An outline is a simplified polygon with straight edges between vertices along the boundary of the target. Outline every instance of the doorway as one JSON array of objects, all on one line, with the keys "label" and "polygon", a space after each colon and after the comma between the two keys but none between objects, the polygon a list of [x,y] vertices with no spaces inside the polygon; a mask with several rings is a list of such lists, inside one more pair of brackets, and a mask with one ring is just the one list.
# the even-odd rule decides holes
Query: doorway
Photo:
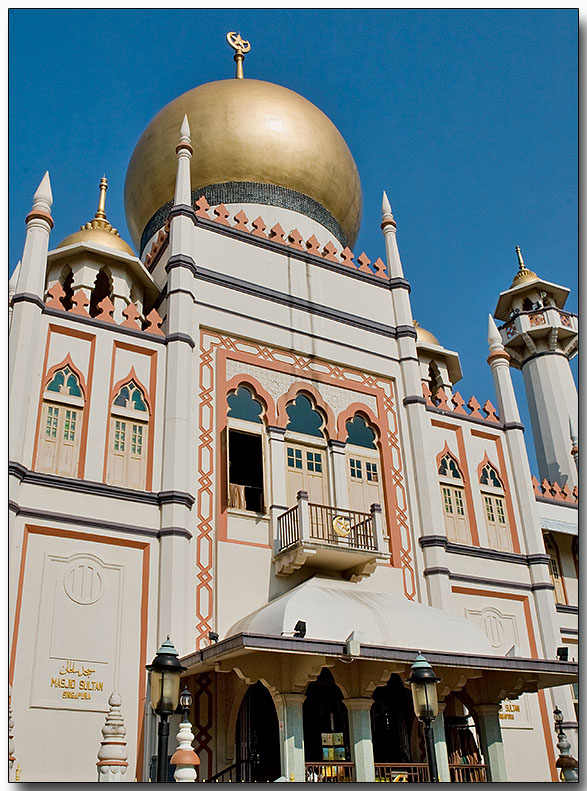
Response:
[{"label": "doorway", "polygon": [[249,687],[242,701],[236,726],[237,764],[237,782],[274,782],[281,774],[280,754],[279,725],[274,703],[269,692],[262,683],[259,681]]}]

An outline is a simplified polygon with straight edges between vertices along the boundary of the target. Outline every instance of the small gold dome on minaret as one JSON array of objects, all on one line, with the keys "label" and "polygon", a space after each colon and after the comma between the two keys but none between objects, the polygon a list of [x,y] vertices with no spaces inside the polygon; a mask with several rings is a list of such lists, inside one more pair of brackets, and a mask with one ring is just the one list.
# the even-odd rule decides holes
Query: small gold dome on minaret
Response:
[{"label": "small gold dome on minaret", "polygon": [[429,331],[424,328],[415,320],[413,320],[413,325],[416,330],[417,334],[417,342],[426,343],[439,346],[441,345],[437,338]]},{"label": "small gold dome on minaret", "polygon": [[106,191],[108,187],[108,181],[104,175],[99,184],[100,194],[97,211],[93,219],[81,226],[80,230],[66,237],[57,247],[62,248],[74,244],[86,242],[102,245],[135,256],[134,250],[120,237],[118,230],[113,227],[106,217],[105,209]]},{"label": "small gold dome on minaret", "polygon": [[516,246],[516,252],[518,260],[519,269],[512,282],[510,288],[533,281],[539,279],[536,273],[526,268],[522,255],[520,246]]}]

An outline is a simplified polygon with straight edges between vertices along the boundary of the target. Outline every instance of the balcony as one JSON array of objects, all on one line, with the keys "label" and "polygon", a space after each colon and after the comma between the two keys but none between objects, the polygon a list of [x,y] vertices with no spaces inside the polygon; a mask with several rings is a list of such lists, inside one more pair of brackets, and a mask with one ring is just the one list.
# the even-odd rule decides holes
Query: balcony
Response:
[{"label": "balcony", "polygon": [[[401,763],[395,764],[375,763],[375,776],[376,782],[396,782],[429,783],[429,773],[428,764],[422,763]],[[487,770],[484,764],[449,764],[451,782],[468,783],[487,782]]]},{"label": "balcony", "polygon": [[332,507],[308,502],[308,492],[300,491],[297,496],[297,504],[278,517],[278,545],[275,556],[276,573],[281,576],[287,576],[304,565],[324,570],[339,571],[352,581],[357,581],[373,573],[378,563],[388,562],[390,555],[384,551],[383,526],[383,517],[380,504],[372,504],[370,514]]}]

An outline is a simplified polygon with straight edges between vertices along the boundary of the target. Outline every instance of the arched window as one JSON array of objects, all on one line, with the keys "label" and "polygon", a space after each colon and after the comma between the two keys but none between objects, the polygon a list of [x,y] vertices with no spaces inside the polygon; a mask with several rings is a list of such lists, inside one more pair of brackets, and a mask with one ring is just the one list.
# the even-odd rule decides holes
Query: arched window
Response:
[{"label": "arched window", "polygon": [[544,540],[546,551],[549,556],[549,570],[551,579],[554,589],[555,600],[557,604],[566,604],[567,602],[562,575],[560,556],[558,548],[555,540],[551,533],[544,533]]},{"label": "arched window", "polygon": [[95,317],[99,314],[98,305],[105,297],[112,297],[112,291],[111,280],[106,270],[102,268],[98,273],[95,280],[94,285],[90,299],[89,312],[90,316]]},{"label": "arched window", "polygon": [[228,469],[228,507],[250,512],[261,513],[265,511],[263,444],[263,404],[255,398],[255,394],[246,386],[240,385],[235,392],[229,394],[227,398],[228,412],[227,411],[226,454]]},{"label": "arched window", "polygon": [[437,364],[432,360],[429,364],[428,371],[429,378],[428,383],[432,397],[436,394],[438,390],[443,384],[441,375]]},{"label": "arched window", "polygon": [[61,274],[60,281],[62,287],[64,291],[64,295],[61,300],[64,308],[67,311],[72,309],[73,305],[72,299],[74,295],[73,286],[74,275],[72,271],[69,267],[65,267]]},{"label": "arched window", "polygon": [[109,453],[107,480],[109,484],[130,488],[145,489],[148,446],[149,412],[143,391],[135,381],[131,380],[120,387],[112,403],[110,420]]},{"label": "arched window", "polygon": [[55,372],[46,386],[43,398],[38,454],[36,470],[69,477],[75,477],[78,471],[80,440],[84,402],[84,398],[78,376],[68,364]]},{"label": "arched window", "polygon": [[378,449],[376,443],[376,433],[361,415],[355,414],[353,418],[346,422],[347,436],[346,442],[347,476],[350,505],[350,509],[362,512],[369,512],[371,504],[376,503],[383,505],[383,493],[381,467]]},{"label": "arched window", "polygon": [[286,459],[288,505],[295,505],[298,490],[308,491],[310,501],[317,504],[328,504],[328,483],[326,461],[326,442],[323,428],[324,424],[323,417],[306,395],[299,393],[294,401],[285,407],[289,420],[285,431],[307,436],[296,441],[286,435],[287,440],[285,445]]},{"label": "arched window", "polygon": [[464,484],[463,476],[456,460],[450,453],[446,452],[441,458],[438,467],[444,515],[446,534],[450,541],[466,544],[471,544],[471,537],[466,508]]},{"label": "arched window", "polygon": [[512,546],[510,528],[508,523],[505,499],[502,481],[497,471],[488,461],[482,468],[479,477],[489,544],[491,548],[507,551],[512,551]]}]

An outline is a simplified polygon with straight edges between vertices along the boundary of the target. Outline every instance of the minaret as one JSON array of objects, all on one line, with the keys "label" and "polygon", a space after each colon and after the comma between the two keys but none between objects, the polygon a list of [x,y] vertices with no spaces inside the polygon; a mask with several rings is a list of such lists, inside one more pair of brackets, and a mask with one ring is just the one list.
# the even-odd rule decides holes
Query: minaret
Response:
[{"label": "minaret", "polygon": [[182,654],[194,648],[192,600],[190,574],[191,509],[194,499],[190,492],[195,473],[192,450],[194,431],[193,420],[192,393],[196,391],[194,352],[197,334],[197,318],[195,312],[195,262],[192,256],[193,210],[190,204],[190,162],[192,155],[189,124],[186,115],[181,125],[179,141],[176,147],[177,165],[174,203],[170,215],[170,257],[166,267],[167,278],[166,323],[167,342],[162,476],[159,580],[158,641],[162,643],[169,634]]},{"label": "minaret", "polygon": [[577,390],[568,361],[577,353],[578,335],[578,317],[563,310],[570,289],[540,279],[537,274],[526,267],[519,247],[516,247],[519,269],[509,289],[501,293],[494,315],[496,319],[503,321],[500,332],[505,350],[509,353],[511,367],[522,369],[535,445],[540,478],[573,488],[577,483],[577,470],[572,454],[573,445],[568,424],[576,424],[578,408]]},{"label": "minaret", "polygon": [[33,205],[26,219],[26,236],[17,282],[11,295],[12,305],[9,352],[9,406],[11,417],[9,429],[9,460],[29,467],[32,457],[32,442],[27,442],[27,428],[30,424],[29,407],[39,395],[33,391],[40,381],[31,386],[30,372],[34,369],[40,352],[39,343],[39,330],[42,312],[50,232],[53,226],[51,208],[53,200],[49,175],[47,171],[33,197]]},{"label": "minaret", "polygon": [[[402,402],[405,411],[409,440],[414,458],[415,492],[426,492],[432,496],[415,497],[414,520],[414,535],[426,535],[435,533],[438,516],[441,511],[440,491],[436,474],[435,456],[430,445],[429,417],[426,412],[426,402],[422,393],[420,365],[416,346],[417,332],[413,324],[408,282],[405,278],[397,243],[397,227],[386,192],[383,192],[381,228],[384,236],[388,273],[390,277],[392,317],[395,322],[404,396]],[[447,609],[451,607],[450,583],[448,576],[439,574],[426,575],[426,591],[428,602],[431,606]],[[422,548],[424,568],[437,567],[445,564],[444,549],[436,545],[428,545]]]}]

